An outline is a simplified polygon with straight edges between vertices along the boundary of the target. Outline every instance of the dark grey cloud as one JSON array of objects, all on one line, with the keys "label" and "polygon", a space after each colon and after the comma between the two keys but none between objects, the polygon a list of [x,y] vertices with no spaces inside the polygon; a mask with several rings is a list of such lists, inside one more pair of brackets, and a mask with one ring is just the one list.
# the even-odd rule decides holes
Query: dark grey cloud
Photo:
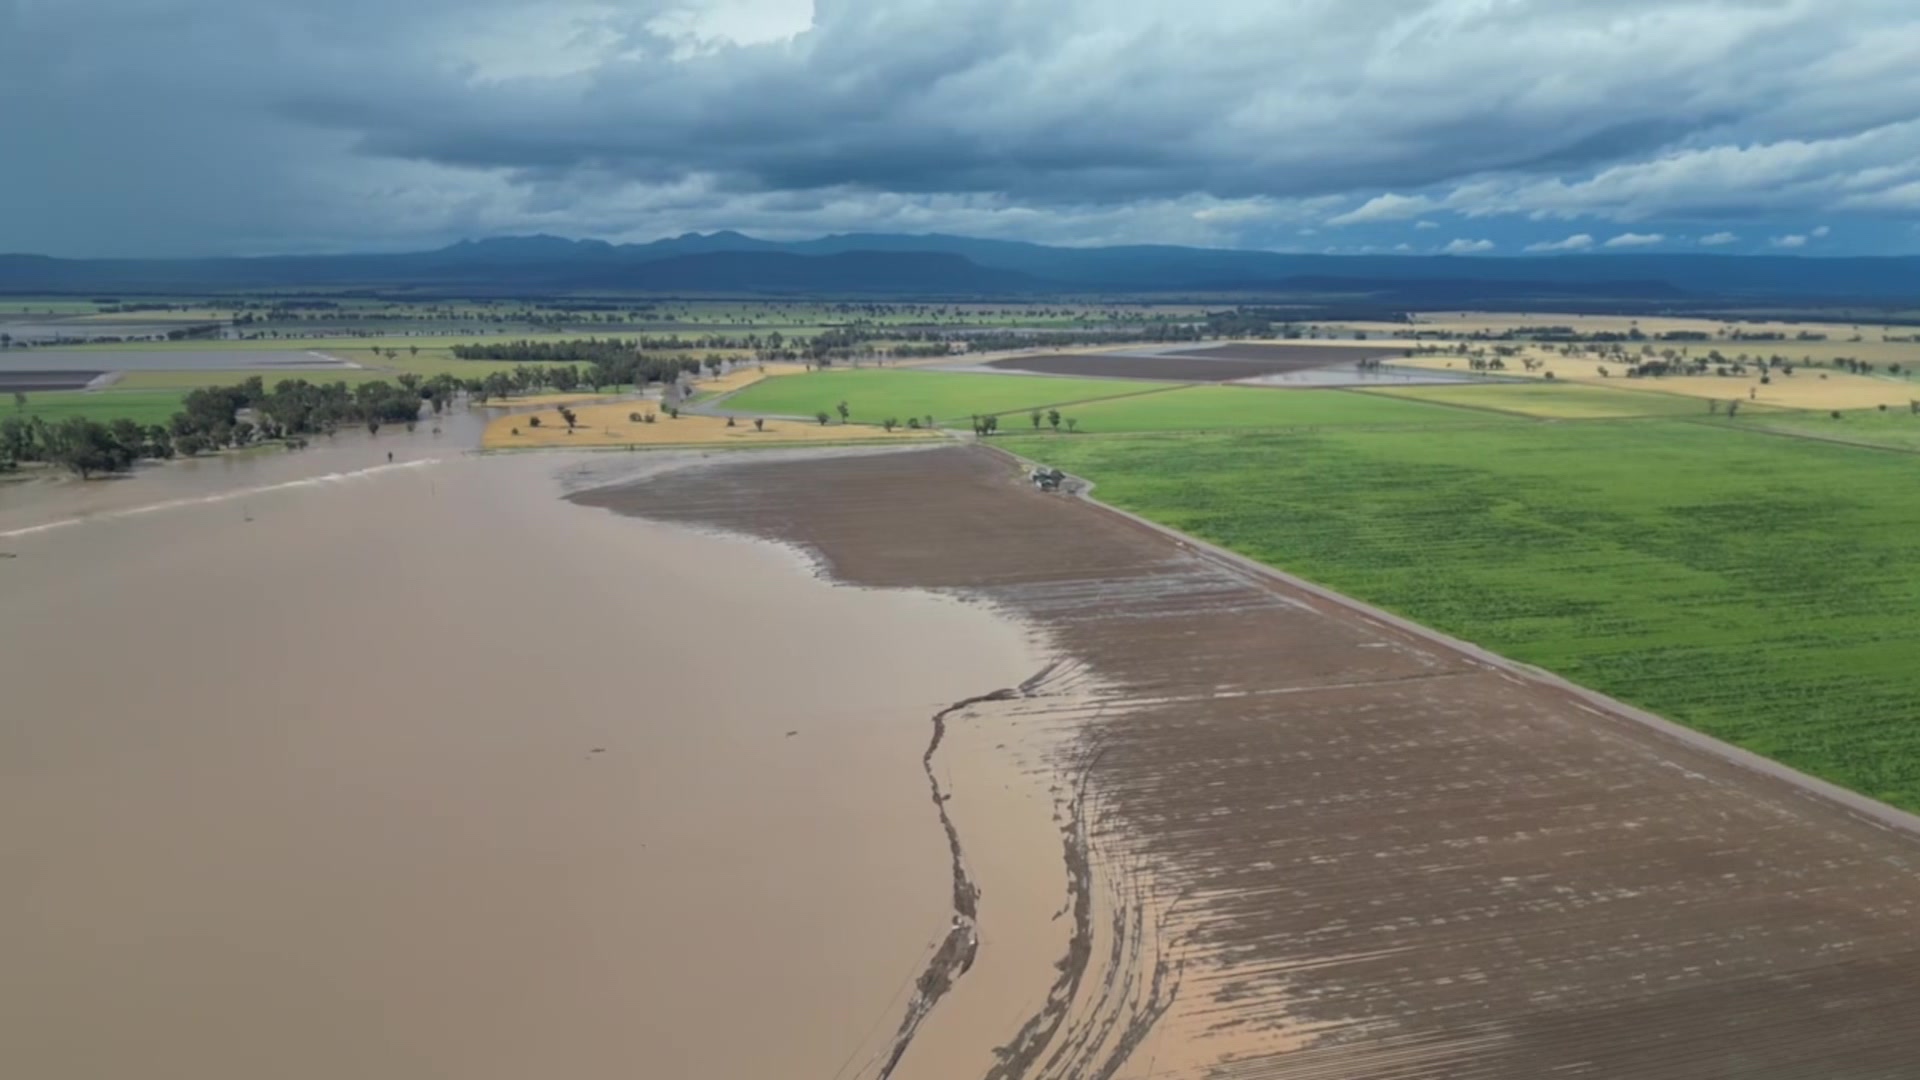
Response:
[{"label": "dark grey cloud", "polygon": [[[1311,246],[1334,234],[1351,245],[1516,249],[1566,238],[1568,219],[1661,223],[1635,233],[1686,236],[1692,222],[1757,220],[1753,234],[1799,235],[1817,216],[1920,217],[1920,17],[1905,0],[1227,0],[1208,5],[1126,0],[357,0],[0,0],[0,200],[0,247],[82,253],[414,246],[468,234],[535,229],[626,237],[727,226],[790,236],[834,229],[935,229],[1075,242],[1142,240]],[[1438,217],[1439,237],[1416,236],[1413,219]]]}]

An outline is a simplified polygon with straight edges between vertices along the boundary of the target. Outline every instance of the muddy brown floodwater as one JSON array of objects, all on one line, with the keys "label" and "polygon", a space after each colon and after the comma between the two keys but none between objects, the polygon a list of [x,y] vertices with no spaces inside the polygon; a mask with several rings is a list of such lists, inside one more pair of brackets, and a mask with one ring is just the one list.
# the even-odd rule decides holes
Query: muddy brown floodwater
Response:
[{"label": "muddy brown floodwater", "polygon": [[[1021,683],[1045,663],[1024,629],[977,606],[922,592],[845,590],[820,581],[791,549],[618,517],[562,501],[558,457],[435,457],[425,439],[413,463],[286,456],[231,478],[230,498],[200,476],[160,472],[78,493],[54,488],[37,524],[16,490],[0,562],[0,958],[0,1076],[58,1080],[135,1076],[171,1080],[854,1076],[888,1052],[918,976],[952,924],[951,863],[923,764],[934,714],[961,699]],[[1059,890],[1050,799],[981,748],[962,746],[1005,805],[976,799],[969,828],[1032,813],[1043,885]],[[565,465],[572,485],[672,459],[615,455]]]},{"label": "muddy brown floodwater", "polygon": [[[954,729],[979,727],[1050,774],[1068,901],[1048,983],[1016,994],[1018,1021],[930,1011],[897,1075],[1308,1080],[1615,1078],[1913,1078],[1920,1054],[1920,839],[1890,813],[1883,821],[1641,722],[1080,501],[1032,491],[1008,461],[984,450],[955,448],[802,461],[717,464],[583,497],[636,514],[734,529],[809,546],[838,580],[865,586],[933,588],[982,600],[1034,627],[1061,663],[1018,695],[963,711]],[[959,844],[982,859],[1005,837],[960,819]],[[953,970],[948,1001],[960,1002],[974,973]],[[973,971],[1005,950],[983,935]],[[997,1047],[984,1071],[965,1048]]]}]

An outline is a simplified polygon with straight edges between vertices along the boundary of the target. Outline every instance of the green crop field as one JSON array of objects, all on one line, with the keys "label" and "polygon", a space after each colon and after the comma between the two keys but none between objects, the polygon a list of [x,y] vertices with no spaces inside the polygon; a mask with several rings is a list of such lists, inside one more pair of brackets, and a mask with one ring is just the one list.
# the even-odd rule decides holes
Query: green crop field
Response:
[{"label": "green crop field", "polygon": [[1502,423],[1514,420],[1497,414],[1447,408],[1336,389],[1270,389],[1251,387],[1190,386],[1142,396],[1093,403],[1061,410],[1065,416],[1074,417],[1079,434],[1098,434],[1165,431],[1215,431],[1241,429],[1280,429],[1370,425],[1415,426]]},{"label": "green crop field", "polygon": [[1885,412],[1866,410],[1841,412],[1839,420],[1824,412],[1802,412],[1747,416],[1743,415],[1730,423],[1785,435],[1822,439],[1920,453],[1920,416],[1907,409],[1890,409]]},{"label": "green crop field", "polygon": [[1635,423],[1631,440],[1613,423],[1495,424],[1435,431],[1325,428],[1313,432],[1007,439],[1002,445],[1096,480],[1101,498],[1643,707],[1898,806],[1920,807],[1920,458],[1737,430],[1711,424],[1653,420]]},{"label": "green crop field", "polygon": [[[1533,383],[1437,385],[1368,389],[1370,394],[1469,408],[1493,410],[1546,419],[1592,419],[1667,416],[1708,416],[1708,402],[1701,398],[1680,396],[1649,390],[1621,390],[1568,383]],[[1760,410],[1755,406],[1742,406],[1749,415]]]},{"label": "green crop field", "polygon": [[[820,410],[833,411],[840,401],[848,402],[853,423],[880,423],[883,419],[933,416],[941,422],[963,420],[974,414],[1002,414],[1164,389],[1168,385],[1136,380],[1111,380],[920,371],[907,369],[863,369],[827,371],[775,377],[746,388],[726,400],[722,407],[731,412],[810,417]],[[1003,428],[1013,427],[1003,418]]]},{"label": "green crop field", "polygon": [[0,396],[0,419],[9,416],[37,416],[49,424],[72,416],[81,416],[103,422],[126,417],[144,425],[164,424],[180,409],[183,394],[177,392],[108,390],[97,392],[67,391],[29,392],[25,408],[18,408],[10,395]]}]

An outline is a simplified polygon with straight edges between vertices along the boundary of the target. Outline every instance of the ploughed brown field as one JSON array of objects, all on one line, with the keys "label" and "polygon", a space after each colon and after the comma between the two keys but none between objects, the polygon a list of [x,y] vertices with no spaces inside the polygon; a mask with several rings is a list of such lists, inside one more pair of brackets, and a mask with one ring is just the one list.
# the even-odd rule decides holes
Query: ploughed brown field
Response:
[{"label": "ploughed brown field", "polygon": [[1202,382],[1228,381],[1339,366],[1374,357],[1399,356],[1405,349],[1360,346],[1278,345],[1231,345],[1155,355],[1132,355],[1117,353],[1068,353],[1013,357],[989,362],[988,367],[1044,374]]},{"label": "ploughed brown field", "polygon": [[[1190,545],[1084,501],[1034,492],[1006,459],[978,447],[762,462],[725,459],[576,498],[629,513],[789,541],[814,550],[826,572],[849,585],[951,590],[1027,622],[1056,663],[1023,686],[942,715],[947,732],[993,731],[991,744],[1050,777],[1059,827],[1062,938],[1050,984],[1023,988],[982,1069],[915,1054],[1005,942],[961,931],[976,899],[966,867],[992,860],[1001,836],[954,821],[955,931],[930,957],[892,1050],[861,1075],[1366,1080],[1405,1078],[1912,1078],[1920,1048],[1920,839],[1894,818],[1879,819],[1564,690]],[[928,777],[941,775],[938,738],[928,752]]]},{"label": "ploughed brown field", "polygon": [[78,371],[0,370],[0,392],[39,392],[83,389],[94,379],[104,373],[97,371]]}]

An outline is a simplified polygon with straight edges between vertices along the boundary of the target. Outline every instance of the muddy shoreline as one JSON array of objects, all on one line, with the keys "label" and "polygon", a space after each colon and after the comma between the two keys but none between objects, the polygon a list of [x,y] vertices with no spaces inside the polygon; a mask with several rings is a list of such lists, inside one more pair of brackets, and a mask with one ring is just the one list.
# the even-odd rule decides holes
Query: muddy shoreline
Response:
[{"label": "muddy shoreline", "polygon": [[[1032,492],[1001,457],[975,447],[784,460],[716,462],[573,498],[627,513],[764,537],[809,550],[827,574],[849,585],[957,592],[1031,622],[1088,681],[1078,694],[984,703],[1019,731],[1045,731],[1065,853],[1057,873],[1075,881],[1073,836],[1084,835],[1085,908],[1033,1010],[990,1041],[1001,1053],[988,1070],[948,1072],[907,1052],[897,1076],[1330,1078],[1403,1076],[1798,1077],[1812,1072],[1895,1078],[1920,1058],[1920,1028],[1887,1021],[1920,1008],[1920,840],[1667,732],[1600,713],[1558,687],[1527,679],[1091,504]],[[969,855],[998,838],[960,831]]]}]

